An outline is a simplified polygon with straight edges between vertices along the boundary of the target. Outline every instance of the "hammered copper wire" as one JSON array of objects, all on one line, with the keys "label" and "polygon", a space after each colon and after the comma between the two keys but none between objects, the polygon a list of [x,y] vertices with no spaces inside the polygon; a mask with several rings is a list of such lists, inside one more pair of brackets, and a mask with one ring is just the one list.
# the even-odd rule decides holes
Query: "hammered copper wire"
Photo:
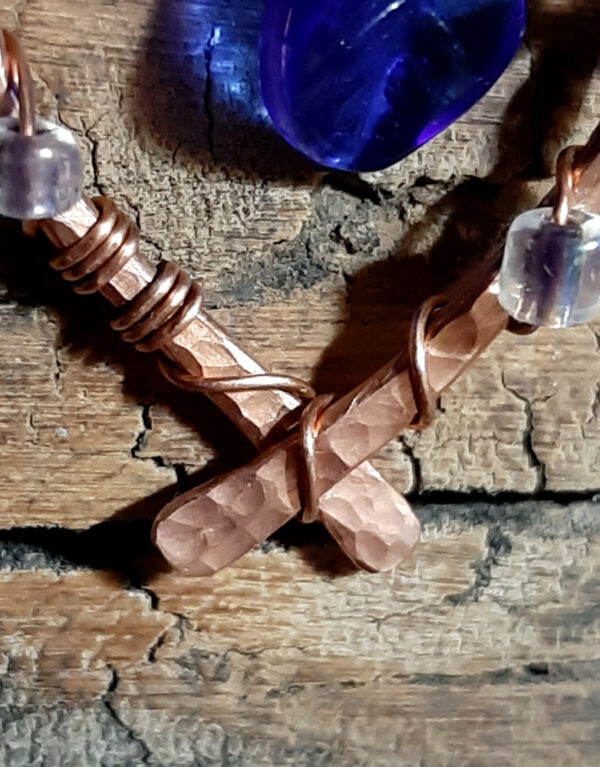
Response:
[{"label": "hammered copper wire", "polygon": [[[165,346],[193,320],[202,306],[202,292],[200,286],[174,264],[162,263],[152,281],[111,324],[124,340],[133,344],[140,351],[156,351]],[[93,227],[77,242],[50,261],[52,267],[62,272],[63,279],[74,283],[75,292],[86,294],[99,291],[137,254],[139,242],[138,231],[108,198],[101,197],[94,200],[100,216]],[[305,400],[311,400],[302,413],[300,424],[302,495],[304,503],[303,521],[312,522],[318,517],[318,499],[315,492],[317,469],[315,462],[315,446],[324,414],[334,395],[315,396],[314,390],[306,383],[292,377],[271,375],[239,376],[205,380],[178,370],[176,366],[161,359],[161,369],[166,377],[178,386],[207,393],[278,389],[292,393]],[[418,405],[420,426],[429,423],[433,415],[433,403],[427,381],[426,356],[424,348],[427,322],[435,306],[430,298],[415,314],[411,339],[410,367],[415,399]],[[2,54],[8,80],[19,88],[19,120],[23,130],[33,130],[33,91],[28,66],[16,37],[6,33]]]},{"label": "hammered copper wire", "polygon": [[[312,523],[319,519],[317,484],[318,472],[316,457],[316,443],[321,430],[324,415],[335,396],[330,394],[316,395],[312,387],[300,380],[292,377],[267,374],[252,376],[239,376],[207,379],[181,371],[171,362],[160,359],[159,366],[164,376],[173,384],[184,389],[206,393],[216,393],[276,389],[287,391],[309,400],[301,415],[299,426],[300,461],[299,486],[303,510],[301,520],[305,523]],[[418,414],[412,428],[421,429],[430,424],[434,418],[436,399],[428,379],[426,338],[429,321],[433,313],[447,302],[442,296],[433,296],[423,302],[413,315],[409,340],[409,372]]]},{"label": "hammered copper wire", "polygon": [[[99,219],[78,242],[53,262],[62,271],[73,270],[70,275],[76,283],[75,288],[87,292],[102,289],[138,252],[137,230],[124,222],[124,216],[114,210],[114,205],[105,200],[106,211],[102,211],[102,201],[96,201],[100,212]],[[120,320],[123,325],[122,331],[130,332],[150,349],[158,348],[171,340],[174,333],[181,333],[192,315],[192,306],[197,313],[201,303],[201,287],[185,278],[176,267],[171,273],[169,286],[158,277],[138,295],[144,302],[137,304],[135,299]],[[431,299],[416,312],[410,346],[410,386],[417,406],[419,426],[431,417],[433,409],[432,388],[428,379],[427,364],[423,352],[426,346],[429,321],[436,307]],[[29,72],[18,45],[14,48],[10,36],[4,35],[2,48],[3,68],[13,87],[18,86],[20,123],[24,131],[32,130],[34,124],[32,87]],[[600,150],[600,126],[582,152],[574,148],[564,154],[559,169],[559,189],[555,196],[557,220],[563,221],[574,185]],[[314,399],[304,412],[301,427],[302,458],[306,463],[309,487],[316,476],[315,446],[331,401],[330,394]],[[216,391],[243,391],[252,388],[281,388],[282,377],[264,375],[251,388],[248,376],[213,381]],[[468,299],[463,296],[432,323],[432,334],[437,333],[464,310]],[[386,376],[373,383],[369,383],[351,398],[351,404],[365,399],[366,393],[385,385]],[[314,515],[310,488],[305,498],[307,521]],[[209,391],[208,382],[198,381],[197,390]],[[396,371],[391,365],[389,375]],[[165,275],[166,267],[159,273]]]},{"label": "hammered copper wire", "polygon": [[[173,263],[163,261],[159,266],[153,281],[110,323],[125,341],[134,344],[139,351],[148,352],[162,349],[197,316],[202,304],[202,291],[200,285]],[[303,521],[312,522],[318,518],[318,497],[315,490],[317,471],[314,449],[322,417],[333,396],[323,395],[316,397],[313,388],[299,379],[289,376],[267,374],[238,376],[205,379],[188,374],[162,358],[158,364],[166,378],[179,387],[205,393],[225,393],[276,389],[294,394],[301,399],[310,401],[304,410],[300,423],[302,493],[304,510]],[[137,253],[139,242],[137,230],[109,199],[101,197],[94,200],[99,212],[98,220],[80,240],[50,260],[51,266],[60,271],[66,280],[75,283],[74,290],[79,293],[91,293],[101,289]]]},{"label": "hammered copper wire", "polygon": [[205,393],[228,393],[232,391],[255,391],[276,389],[294,394],[304,400],[308,401],[301,415],[299,426],[300,460],[300,491],[303,509],[302,522],[311,523],[319,520],[318,497],[316,490],[317,472],[315,446],[321,427],[323,414],[335,396],[327,394],[317,396],[313,388],[300,379],[290,376],[267,374],[207,379],[186,373],[177,368],[173,363],[161,358],[158,366],[166,379],[180,388]]}]

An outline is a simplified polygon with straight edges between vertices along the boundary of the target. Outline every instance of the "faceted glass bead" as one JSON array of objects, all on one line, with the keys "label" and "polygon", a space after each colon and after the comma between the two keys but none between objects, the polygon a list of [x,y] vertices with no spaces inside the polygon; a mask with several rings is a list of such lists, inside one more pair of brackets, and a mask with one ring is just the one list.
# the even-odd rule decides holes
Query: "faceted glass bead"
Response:
[{"label": "faceted glass bead", "polygon": [[572,209],[566,226],[559,226],[552,221],[552,208],[541,208],[521,214],[513,223],[509,231],[499,281],[499,302],[512,317],[521,322],[560,328],[588,322],[600,311],[600,216],[581,209]]},{"label": "faceted glass bead", "polygon": [[370,171],[388,167],[439,133],[478,101],[505,69],[518,47],[525,29],[526,0],[266,0],[261,43],[261,79],[264,101],[277,130],[295,147],[323,166],[358,171]]},{"label": "faceted glass bead", "polygon": [[82,192],[82,170],[80,156],[72,133],[57,125],[41,120],[36,121],[34,136],[26,136],[19,133],[17,120],[13,118],[0,118],[0,215],[23,220],[30,220],[50,218],[67,210],[77,202]]}]

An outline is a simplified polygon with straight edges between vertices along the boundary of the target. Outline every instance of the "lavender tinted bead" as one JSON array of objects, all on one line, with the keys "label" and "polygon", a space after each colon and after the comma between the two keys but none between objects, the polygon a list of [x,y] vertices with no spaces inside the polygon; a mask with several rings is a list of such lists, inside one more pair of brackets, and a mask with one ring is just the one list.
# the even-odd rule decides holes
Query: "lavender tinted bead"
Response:
[{"label": "lavender tinted bead", "polygon": [[0,216],[25,220],[50,218],[67,210],[74,205],[81,196],[82,188],[82,173],[80,156],[73,135],[67,130],[49,122],[37,120],[34,136],[24,136],[18,132],[18,121],[13,118],[0,118]]},{"label": "lavender tinted bead", "polygon": [[588,322],[600,311],[600,216],[581,209],[572,209],[566,226],[559,226],[552,221],[552,208],[542,208],[524,213],[514,221],[509,231],[499,280],[499,303],[514,319],[528,324],[560,328]]}]

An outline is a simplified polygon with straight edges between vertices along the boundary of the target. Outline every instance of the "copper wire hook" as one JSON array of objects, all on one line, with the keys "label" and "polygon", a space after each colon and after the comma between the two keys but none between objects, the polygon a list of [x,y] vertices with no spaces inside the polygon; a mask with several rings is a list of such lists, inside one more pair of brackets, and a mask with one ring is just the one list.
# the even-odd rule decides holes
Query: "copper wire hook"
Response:
[{"label": "copper wire hook", "polygon": [[417,416],[411,425],[413,429],[419,430],[425,428],[433,421],[437,397],[431,387],[428,374],[427,331],[431,315],[447,302],[445,298],[438,295],[426,299],[413,315],[409,336],[409,372],[413,394],[417,407]]},{"label": "copper wire hook", "polygon": [[552,217],[555,224],[559,226],[566,226],[572,205],[573,191],[579,179],[581,172],[576,163],[577,157],[583,147],[577,146],[571,146],[564,149],[560,154],[557,161],[556,178],[556,194]]},{"label": "copper wire hook", "polygon": [[19,128],[20,133],[26,136],[33,136],[35,128],[35,103],[33,82],[27,60],[19,41],[16,36],[6,30],[0,30],[0,54],[2,61],[2,67],[3,77],[6,81],[5,86],[10,99],[17,99]]}]

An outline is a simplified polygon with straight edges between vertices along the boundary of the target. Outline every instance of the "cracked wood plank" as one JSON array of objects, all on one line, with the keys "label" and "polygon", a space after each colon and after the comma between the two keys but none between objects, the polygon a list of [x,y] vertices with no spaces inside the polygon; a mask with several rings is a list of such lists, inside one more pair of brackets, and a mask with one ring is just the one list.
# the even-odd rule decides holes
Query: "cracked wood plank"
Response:
[{"label": "cracked wood plank", "polygon": [[[392,576],[357,574],[348,576],[337,549],[324,538],[291,550],[276,544],[247,556],[240,564],[209,581],[195,581],[164,573],[148,579],[144,592],[135,586],[124,593],[116,579],[84,570],[55,573],[53,552],[38,560],[38,571],[3,572],[2,579],[12,587],[0,606],[6,628],[0,640],[0,668],[6,669],[0,689],[0,724],[7,736],[0,740],[0,758],[10,765],[30,764],[12,755],[19,744],[47,737],[46,757],[65,754],[58,738],[72,737],[73,764],[86,745],[99,740],[88,764],[221,765],[260,765],[525,764],[594,764],[598,754],[597,707],[600,673],[597,651],[600,628],[599,514],[597,502],[562,506],[541,501],[507,505],[486,503],[422,507],[426,538],[418,558]],[[21,589],[22,601],[11,599],[13,589]]]},{"label": "cracked wood plank", "polygon": [[[0,222],[0,387],[0,764],[132,767],[376,765],[596,765],[600,756],[598,635],[600,628],[598,553],[600,323],[569,332],[500,339],[444,399],[434,428],[391,442],[375,463],[399,489],[430,494],[416,507],[425,527],[424,543],[414,560],[392,576],[352,574],[324,534],[295,526],[211,581],[185,580],[164,572],[147,545],[150,518],[177,491],[246,459],[251,450],[203,398],[175,392],[158,379],[152,362],[119,345],[106,329],[106,307],[72,295],[45,267],[42,243],[24,241],[16,227]],[[567,142],[582,142],[600,116],[597,9],[591,0],[534,0],[528,39],[508,72],[478,106],[436,140],[388,172],[357,177],[316,172],[246,117],[258,97],[251,54],[260,18],[260,2],[110,0],[18,0],[0,8],[0,23],[18,29],[31,56],[42,114],[72,127],[82,146],[91,192],[112,194],[137,222],[149,257],[170,257],[206,281],[206,306],[270,369],[312,379],[320,391],[345,391],[395,352],[414,306],[444,278],[469,266],[515,214],[541,196],[557,150]]]}]

